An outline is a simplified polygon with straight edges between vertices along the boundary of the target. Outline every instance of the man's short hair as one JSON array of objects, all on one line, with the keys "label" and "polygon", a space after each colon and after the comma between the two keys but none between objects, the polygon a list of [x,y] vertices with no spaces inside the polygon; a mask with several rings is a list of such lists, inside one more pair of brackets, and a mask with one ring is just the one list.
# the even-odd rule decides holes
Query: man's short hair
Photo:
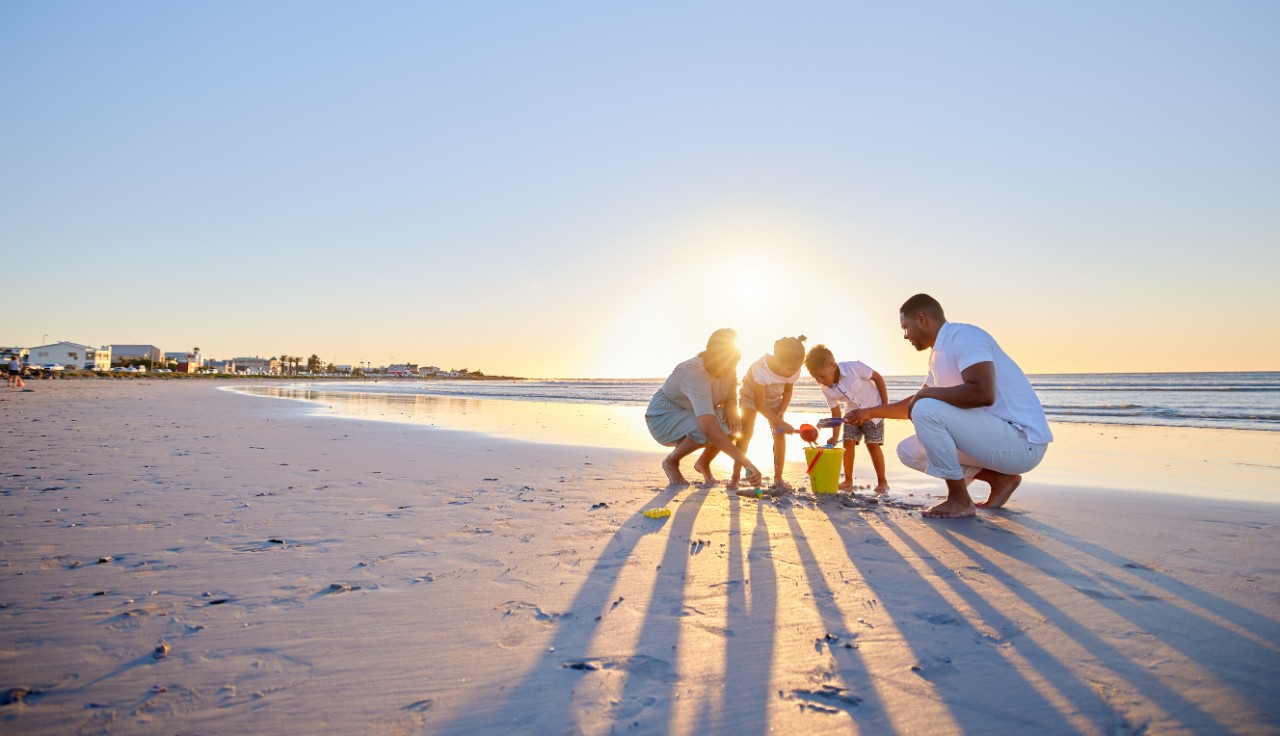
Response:
[{"label": "man's short hair", "polygon": [[924,313],[938,321],[945,322],[945,318],[942,306],[937,300],[927,294],[920,293],[911,297],[900,307],[900,313],[905,316],[911,316],[918,313]]}]

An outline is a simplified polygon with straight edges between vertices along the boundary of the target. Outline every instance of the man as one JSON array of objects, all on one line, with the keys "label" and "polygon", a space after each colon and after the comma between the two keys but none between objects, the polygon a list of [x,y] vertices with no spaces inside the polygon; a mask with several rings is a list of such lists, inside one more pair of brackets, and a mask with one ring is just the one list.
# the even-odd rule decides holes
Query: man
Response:
[{"label": "man", "polygon": [[[971,325],[947,322],[941,304],[927,294],[916,294],[900,308],[900,322],[904,336],[918,351],[931,349],[928,374],[922,388],[912,396],[892,404],[847,413],[846,422],[862,422],[875,417],[911,419],[917,434],[898,444],[898,455],[905,465],[946,481],[948,493],[946,501],[924,512],[926,517],[955,518],[974,516],[977,507],[1001,509],[1019,485],[1022,475],[1039,465],[1052,438],[1041,404],[1024,373],[987,332]],[[990,484],[989,498],[976,506],[966,488],[975,478]]]}]

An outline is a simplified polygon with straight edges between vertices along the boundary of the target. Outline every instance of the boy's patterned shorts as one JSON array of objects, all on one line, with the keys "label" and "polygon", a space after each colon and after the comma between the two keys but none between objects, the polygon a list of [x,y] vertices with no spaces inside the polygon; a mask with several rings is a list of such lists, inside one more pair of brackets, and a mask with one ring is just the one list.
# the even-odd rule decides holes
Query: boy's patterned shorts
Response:
[{"label": "boy's patterned shorts", "polygon": [[858,444],[859,440],[865,440],[866,445],[884,445],[884,423],[872,421],[864,424],[842,424],[843,441]]}]

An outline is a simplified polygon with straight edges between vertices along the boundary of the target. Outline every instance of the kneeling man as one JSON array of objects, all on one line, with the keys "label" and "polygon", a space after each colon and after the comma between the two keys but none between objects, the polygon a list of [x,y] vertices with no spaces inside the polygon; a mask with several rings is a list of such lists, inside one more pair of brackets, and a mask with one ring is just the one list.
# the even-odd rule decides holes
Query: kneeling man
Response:
[{"label": "kneeling man", "polygon": [[900,321],[905,337],[919,352],[931,348],[928,374],[922,388],[912,396],[892,404],[849,412],[845,420],[859,422],[876,417],[912,420],[916,434],[898,445],[898,454],[903,464],[947,481],[948,500],[924,512],[927,517],[954,518],[974,516],[976,507],[966,488],[975,478],[991,485],[988,500],[976,506],[991,509],[1002,508],[1021,481],[1021,475],[1038,466],[1052,438],[1041,404],[1024,373],[987,332],[973,325],[947,322],[940,302],[925,294],[917,294],[901,306]]}]

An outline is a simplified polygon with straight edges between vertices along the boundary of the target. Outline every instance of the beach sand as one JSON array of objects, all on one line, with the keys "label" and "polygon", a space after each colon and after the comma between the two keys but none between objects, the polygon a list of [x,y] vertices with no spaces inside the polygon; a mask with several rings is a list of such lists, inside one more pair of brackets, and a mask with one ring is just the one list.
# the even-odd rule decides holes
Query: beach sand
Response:
[{"label": "beach sand", "polygon": [[[1059,439],[1004,510],[950,522],[919,517],[942,485],[890,463],[891,497],[815,498],[804,489],[776,503],[740,499],[718,489],[663,488],[659,450],[525,442],[489,434],[311,414],[307,404],[225,392],[213,381],[31,381],[32,392],[0,392],[0,732],[31,734],[173,734],[768,733],[1258,733],[1280,733],[1280,504],[1278,433],[1054,425]],[[665,520],[644,518],[644,509],[663,506],[673,511]],[[539,420],[554,424],[558,408],[545,404]],[[910,430],[891,423],[890,446]],[[867,457],[859,456],[860,482],[869,482]]]}]

